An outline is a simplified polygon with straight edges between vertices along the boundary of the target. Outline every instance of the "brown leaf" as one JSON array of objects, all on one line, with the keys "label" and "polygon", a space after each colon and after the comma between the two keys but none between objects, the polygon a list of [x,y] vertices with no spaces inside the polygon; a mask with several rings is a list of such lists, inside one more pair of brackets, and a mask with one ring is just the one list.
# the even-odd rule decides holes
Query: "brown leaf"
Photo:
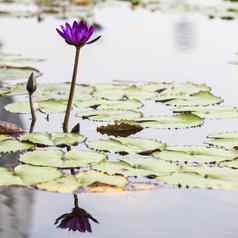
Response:
[{"label": "brown leaf", "polygon": [[24,129],[18,127],[16,124],[4,121],[0,121],[0,134],[15,134],[24,133]]},{"label": "brown leaf", "polygon": [[143,129],[141,126],[124,121],[115,121],[115,123],[110,125],[102,126],[98,127],[97,130],[99,132],[102,134],[112,135],[116,137],[118,136],[123,137],[127,137],[133,134],[135,134]]}]

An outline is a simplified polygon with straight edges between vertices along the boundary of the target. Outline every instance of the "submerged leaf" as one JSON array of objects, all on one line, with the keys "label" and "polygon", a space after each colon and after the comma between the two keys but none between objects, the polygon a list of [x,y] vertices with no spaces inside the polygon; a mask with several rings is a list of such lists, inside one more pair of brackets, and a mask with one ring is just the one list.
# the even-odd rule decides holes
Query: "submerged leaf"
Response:
[{"label": "submerged leaf", "polygon": [[102,126],[97,127],[97,132],[100,132],[101,134],[112,135],[116,137],[127,137],[134,134],[144,129],[141,126],[134,123],[132,123],[129,121],[116,121],[115,123],[110,125]]}]

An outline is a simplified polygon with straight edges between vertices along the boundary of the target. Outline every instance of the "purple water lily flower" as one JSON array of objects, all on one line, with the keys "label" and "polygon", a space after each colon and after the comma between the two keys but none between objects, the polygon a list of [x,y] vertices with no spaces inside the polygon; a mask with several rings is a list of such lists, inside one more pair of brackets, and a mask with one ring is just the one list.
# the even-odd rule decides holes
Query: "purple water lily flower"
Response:
[{"label": "purple water lily flower", "polygon": [[96,223],[100,223],[98,221],[83,209],[79,208],[80,207],[75,207],[72,211],[71,213],[67,213],[63,215],[56,219],[55,224],[58,225],[57,228],[66,229],[67,229],[70,231],[90,232],[91,233],[92,231],[90,221],[91,220]]},{"label": "purple water lily flower", "polygon": [[82,21],[77,21],[75,20],[71,26],[68,22],[67,22],[59,28],[56,29],[58,33],[67,43],[76,47],[76,52],[75,56],[73,72],[70,90],[68,101],[65,114],[63,125],[63,130],[66,134],[69,130],[69,120],[74,98],[75,87],[77,78],[77,74],[79,62],[79,57],[81,48],[87,44],[90,44],[98,40],[101,36],[99,36],[91,40],[90,39],[95,31],[95,27],[91,25],[91,26],[86,23],[85,21],[81,20]]},{"label": "purple water lily flower", "polygon": [[100,38],[100,36],[99,36],[94,39],[90,41],[89,41],[95,30],[94,26],[91,25],[91,26],[86,23],[88,22],[82,21],[84,20],[78,21],[75,20],[71,26],[67,21],[64,26],[62,25],[61,24],[60,29],[58,28],[56,29],[59,34],[68,44],[73,45],[77,47],[81,47],[85,45],[86,44],[90,44],[94,42]]},{"label": "purple water lily flower", "polygon": [[100,223],[98,221],[83,209],[79,207],[78,202],[78,198],[77,194],[74,194],[74,208],[71,213],[68,213],[64,214],[55,220],[55,225],[57,225],[57,228],[66,229],[67,229],[70,231],[89,232],[91,233],[92,231],[90,220],[91,220],[96,223]]}]

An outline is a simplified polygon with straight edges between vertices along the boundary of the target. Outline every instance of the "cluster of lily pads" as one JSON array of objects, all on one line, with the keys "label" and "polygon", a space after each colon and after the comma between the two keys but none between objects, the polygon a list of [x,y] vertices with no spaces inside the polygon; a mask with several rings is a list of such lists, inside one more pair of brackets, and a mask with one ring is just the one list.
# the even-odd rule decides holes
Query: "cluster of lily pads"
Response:
[{"label": "cluster of lily pads", "polygon": [[[0,16],[7,17],[37,17],[41,19],[48,16],[55,16],[63,18],[69,17],[74,18],[91,18],[93,13],[90,7],[106,1],[80,0],[21,0],[10,0],[12,1],[1,0],[0,4],[5,4],[0,12]],[[162,0],[158,1],[150,0],[128,0],[132,7],[142,7],[151,11],[170,12],[191,13],[199,13],[207,16],[211,19],[218,18],[224,20],[233,20],[237,18],[238,14],[238,10],[237,1],[231,0],[227,0],[207,1],[205,4],[200,2],[188,1],[172,1]],[[21,5],[21,10],[17,10],[10,5]],[[105,2],[108,3],[109,1]]]},{"label": "cluster of lily pads", "polygon": [[[6,186],[15,185],[32,187],[54,192],[88,191],[93,192],[136,190],[156,188],[165,184],[186,187],[217,188],[222,189],[238,189],[238,153],[237,149],[238,141],[238,132],[226,132],[209,135],[206,141],[207,146],[175,146],[167,145],[158,139],[147,139],[139,137],[133,137],[109,136],[92,140],[78,133],[39,133],[24,133],[18,136],[0,135],[0,153],[21,152],[17,157],[18,165],[13,171],[1,167],[0,180],[0,186]],[[106,130],[105,123],[114,122],[140,126],[141,128],[166,129],[172,128],[177,129],[201,126],[206,119],[238,118],[238,111],[236,107],[220,105],[223,101],[222,97],[215,96],[207,85],[189,82],[181,83],[156,81],[144,83],[120,82],[90,85],[78,84],[77,87],[74,105],[72,109],[78,119],[92,121],[99,124],[103,123]],[[38,112],[51,113],[60,113],[65,111],[68,94],[69,83],[61,84],[40,84],[34,102]],[[1,88],[1,96],[19,96],[23,100],[26,94],[25,84],[19,83],[13,85],[7,85]],[[14,113],[29,113],[29,101],[18,101],[7,105],[5,109]],[[150,109],[155,107],[168,109],[167,115],[154,114]]]},{"label": "cluster of lily pads", "polygon": [[35,76],[37,77],[41,76],[41,72],[33,65],[35,65],[45,60],[44,59],[26,58],[19,54],[14,54],[10,53],[0,52],[0,81],[11,81],[28,78],[29,74],[33,72],[34,72]]}]

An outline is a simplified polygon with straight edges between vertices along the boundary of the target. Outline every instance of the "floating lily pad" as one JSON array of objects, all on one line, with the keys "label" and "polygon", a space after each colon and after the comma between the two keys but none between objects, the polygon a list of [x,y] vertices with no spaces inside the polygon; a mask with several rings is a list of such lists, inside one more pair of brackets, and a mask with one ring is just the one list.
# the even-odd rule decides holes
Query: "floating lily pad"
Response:
[{"label": "floating lily pad", "polygon": [[139,87],[135,85],[129,85],[129,86],[121,88],[111,88],[103,90],[102,89],[98,90],[93,94],[95,97],[107,99],[112,100],[120,100],[124,98],[142,100],[146,100],[153,99],[156,97],[156,93],[149,91],[146,90],[141,87]]},{"label": "floating lily pad", "polygon": [[171,185],[176,185],[180,187],[203,188],[223,189],[237,189],[238,187],[238,182],[227,181],[219,179],[209,178],[205,178],[200,175],[197,173],[183,173],[179,172],[181,173],[175,173],[170,176],[160,177],[159,180]]},{"label": "floating lily pad", "polygon": [[175,83],[173,84],[171,83],[169,88],[168,86],[166,90],[165,90],[157,97],[156,101],[162,101],[160,102],[176,99],[183,99],[187,97],[198,93],[207,92],[211,91],[211,88],[209,87],[205,84],[199,84],[191,82],[184,82],[186,83],[176,84]]},{"label": "floating lily pad", "polygon": [[90,187],[94,187],[97,183],[100,186],[109,185],[107,186],[117,187],[121,189],[121,192],[123,188],[124,189],[127,183],[127,179],[121,176],[112,176],[104,174],[99,172],[93,171],[89,171],[85,172],[81,172],[75,175],[76,176],[70,175],[66,176],[55,180],[50,182],[44,183],[37,185],[37,188],[53,192],[72,192],[78,189],[90,190]]},{"label": "floating lily pad", "polygon": [[154,92],[162,92],[169,88],[170,88],[175,84],[172,82],[166,82],[160,81],[156,81],[154,82],[150,82],[143,84],[139,86],[138,87],[142,88],[147,91]]},{"label": "floating lily pad", "polygon": [[41,75],[40,71],[35,68],[31,67],[22,67],[18,66],[4,65],[0,65],[0,81],[8,81],[22,79],[27,79],[33,71],[35,74],[35,76],[39,76]]},{"label": "floating lily pad", "polygon": [[157,157],[163,160],[175,162],[185,162],[202,164],[205,163],[217,163],[226,160],[234,159],[238,156],[238,152],[234,152],[216,148],[201,146],[175,146],[173,147],[167,147],[166,150],[159,152],[155,152],[154,151],[153,156]]},{"label": "floating lily pad", "polygon": [[72,145],[80,143],[84,141],[85,139],[85,137],[77,133],[29,133],[22,135],[19,139],[20,141],[27,142],[39,145],[52,146],[68,145]]},{"label": "floating lily pad", "polygon": [[35,185],[39,183],[46,182],[53,180],[62,176],[64,174],[58,170],[54,168],[50,168],[34,166],[26,165],[20,165],[15,168],[15,174],[23,181],[25,185]]},{"label": "floating lily pad", "polygon": [[225,167],[236,169],[238,169],[238,158],[228,161],[224,161],[219,164],[220,166]]},{"label": "floating lily pad", "polygon": [[[39,85],[39,96],[40,100],[49,99],[59,99],[68,100],[70,89],[70,84],[68,83],[51,83],[49,84],[43,84]],[[95,89],[91,86],[82,84],[77,84],[75,90],[74,100],[88,100],[91,98],[90,94],[92,94],[94,90]]]},{"label": "floating lily pad", "polygon": [[209,119],[219,119],[234,118],[238,118],[238,108],[236,107],[222,106],[218,106],[200,107],[193,107],[195,106],[190,107],[186,106],[188,107],[176,107],[172,110],[177,113],[180,112],[190,112],[202,118]]},{"label": "floating lily pad", "polygon": [[126,110],[135,110],[140,108],[144,106],[143,105],[139,100],[118,100],[116,101],[99,98],[93,98],[89,100],[85,100],[81,101],[79,100],[74,103],[74,105],[80,109],[87,108],[96,108],[100,110],[105,110],[113,108],[113,110],[119,109]]},{"label": "floating lily pad", "polygon": [[19,185],[23,186],[24,184],[22,180],[17,176],[15,175],[11,172],[5,168],[0,168],[0,186],[6,186],[15,185]]},{"label": "floating lily pad", "polygon": [[167,129],[178,128],[185,128],[196,127],[202,125],[204,121],[203,119],[191,113],[181,113],[169,116],[145,117],[137,120],[136,121],[137,123],[144,128]]},{"label": "floating lily pad", "polygon": [[31,144],[18,141],[15,139],[12,138],[10,139],[0,141],[0,153],[8,153],[21,151],[25,151],[30,149],[34,146]]},{"label": "floating lily pad", "polygon": [[172,106],[207,106],[221,103],[223,100],[222,98],[215,96],[211,93],[206,91],[207,92],[202,92],[204,91],[197,93],[190,96],[185,96],[181,98],[178,98],[170,100],[156,100],[159,101],[163,102],[167,105]]},{"label": "floating lily pad", "polygon": [[132,138],[116,137],[118,138],[101,139],[93,141],[89,141],[87,142],[87,146],[92,149],[100,151],[104,151],[108,152],[125,154],[132,153],[146,154],[150,154],[155,151],[160,150],[158,151],[165,149],[166,145],[160,141],[158,140],[150,139],[136,138]]},{"label": "floating lily pad", "polygon": [[131,120],[136,119],[142,117],[142,113],[138,111],[130,110],[120,110],[109,109],[105,110],[93,110],[81,112],[76,115],[78,117],[80,117],[84,119],[87,119],[95,121],[105,121],[124,120]]},{"label": "floating lily pad", "polygon": [[40,110],[41,111],[47,113],[58,113],[65,112],[66,110],[67,105],[67,101],[66,100],[56,99],[51,99],[47,100],[38,102],[38,106]]},{"label": "floating lily pad", "polygon": [[91,186],[96,183],[99,183],[117,187],[124,188],[128,182],[126,178],[122,176],[110,175],[106,175],[106,174],[91,170],[92,171],[83,172],[76,174],[76,177],[81,186],[82,187]]},{"label": "floating lily pad", "polygon": [[120,161],[122,160],[116,161],[107,161],[105,160],[93,166],[92,169],[111,175],[115,175],[134,176],[147,176],[152,175],[156,172],[153,171],[147,170],[146,169],[134,168],[129,164],[125,161]]},{"label": "floating lily pad", "polygon": [[31,64],[38,63],[44,61],[44,59],[30,58],[25,57],[20,54],[14,54],[1,52],[0,55],[0,64],[10,65],[14,65],[19,66],[26,67]]},{"label": "floating lily pad", "polygon": [[[6,110],[12,113],[30,113],[30,111],[31,113],[30,106],[29,102],[25,101],[20,101],[12,103],[6,105],[4,108]],[[39,109],[39,107],[38,103],[34,103],[34,106],[35,110]]]},{"label": "floating lily pad", "polygon": [[216,167],[198,166],[186,166],[181,169],[182,172],[194,172],[199,174],[205,178],[220,179],[228,181],[234,181],[238,182],[238,170],[236,169],[232,169],[224,167]]},{"label": "floating lily pad", "polygon": [[238,148],[238,132],[234,131],[235,132],[223,132],[210,135],[209,135],[207,140],[206,143],[210,145],[224,148],[229,150],[236,149]]},{"label": "floating lily pad", "polygon": [[38,184],[36,187],[39,189],[48,191],[52,192],[69,193],[73,192],[79,188],[79,184],[76,178],[72,175],[68,175],[61,178],[59,178],[49,182]]},{"label": "floating lily pad", "polygon": [[93,164],[95,164],[105,159],[106,157],[105,155],[100,153],[89,151],[82,151],[72,150],[68,152],[64,153],[64,152],[60,150],[56,150],[50,149],[52,150],[36,150],[32,152],[28,152],[22,155],[21,155],[19,160],[24,163],[27,164],[38,166],[42,166],[60,168],[73,168],[84,167]]},{"label": "floating lily pad", "polygon": [[121,160],[124,161],[129,164],[133,167],[137,169],[150,170],[152,175],[162,176],[166,176],[179,170],[180,167],[173,163],[170,163],[166,161],[156,159],[151,157],[139,156],[135,158],[134,156],[128,156]]}]

